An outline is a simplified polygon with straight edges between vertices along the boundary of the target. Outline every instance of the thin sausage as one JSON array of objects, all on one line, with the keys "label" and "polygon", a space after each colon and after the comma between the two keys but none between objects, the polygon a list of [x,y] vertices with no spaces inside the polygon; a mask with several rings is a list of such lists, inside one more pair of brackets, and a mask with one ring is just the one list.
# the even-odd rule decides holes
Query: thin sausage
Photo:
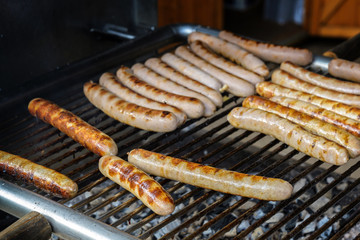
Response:
[{"label": "thin sausage", "polygon": [[179,109],[174,107],[167,104],[161,103],[145,97],[124,86],[117,80],[115,75],[111,73],[103,73],[100,78],[99,83],[122,99],[131,103],[137,104],[143,107],[146,107],[152,109],[166,111],[173,113],[176,117],[178,126],[182,125],[186,121],[187,117],[186,114]]},{"label": "thin sausage", "polygon": [[222,91],[223,87],[222,83],[217,79],[210,75],[206,73],[194,65],[187,61],[171,53],[165,53],[161,58],[161,60],[176,70],[189,77],[213,89],[217,91]]},{"label": "thin sausage", "polygon": [[83,120],[79,117],[69,111],[62,108],[50,101],[44,99],[38,98],[34,98],[28,105],[28,109],[30,114],[57,128],[82,145],[94,153],[101,156],[106,155],[116,155],[118,151],[117,146],[113,139],[98,129],[92,126]]},{"label": "thin sausage", "polygon": [[43,166],[26,159],[19,156],[8,153],[0,150],[0,171],[4,172],[15,177],[16,178],[33,185],[40,189],[57,197],[64,198],[70,198],[74,197],[77,193],[78,189],[78,185],[72,180],[66,176],[52,169]]},{"label": "thin sausage", "polygon": [[133,194],[139,199],[148,207],[158,215],[166,215],[170,214],[174,211],[175,207],[174,202],[171,196],[160,184],[147,174],[133,165],[120,158],[116,156],[102,156],[99,161],[99,169],[102,174]]},{"label": "thin sausage", "polygon": [[264,81],[264,77],[261,76],[253,72],[248,70],[233,62],[228,60],[221,56],[215,53],[211,50],[206,47],[201,41],[195,41],[190,44],[191,49],[194,53],[208,62],[227,72],[240,78],[244,79],[253,84],[256,84],[260,82]]},{"label": "thin sausage", "polygon": [[216,106],[214,105],[212,101],[203,95],[176,83],[162,76],[140,63],[136,63],[131,68],[136,76],[142,80],[155,87],[175,94],[194,98],[199,99],[204,106],[204,116],[208,117],[213,115],[216,110]]},{"label": "thin sausage", "polygon": [[283,97],[272,97],[271,100],[285,106],[292,108],[296,110],[307,114],[311,116],[332,124],[349,132],[357,137],[360,137],[360,122],[354,120],[335,113],[319,107],[309,103],[294,99]]},{"label": "thin sausage", "polygon": [[350,105],[331,100],[316,96],[315,95],[296,90],[290,89],[274,83],[268,82],[262,82],[256,86],[257,93],[265,97],[270,98],[274,96],[279,96],[292,98],[307,102],[313,104],[317,106],[344,116],[357,121],[360,121],[360,108],[354,107]]},{"label": "thin sausage", "polygon": [[350,133],[342,129],[324,121],[312,117],[306,114],[293,109],[288,107],[283,106],[268,99],[262,97],[256,96],[250,96],[245,99],[242,104],[243,107],[258,109],[273,113],[279,116],[289,120],[299,125],[308,131],[312,133],[323,137],[331,141],[333,141],[346,148],[349,152],[350,156],[354,158],[360,155],[360,140],[356,137]]},{"label": "thin sausage", "polygon": [[278,69],[273,72],[272,77],[272,82],[289,88],[305,92],[328,99],[340,102],[351,105],[358,106],[360,107],[360,96],[357,95],[341,93],[333,90],[326,89],[301,80],[282,70]]},{"label": "thin sausage", "polygon": [[217,91],[183,74],[171,67],[167,64],[158,58],[151,58],[145,61],[145,65],[154,71],[175,82],[195,91],[203,94],[211,100],[217,107],[221,107],[223,103],[222,96],[219,91]]},{"label": "thin sausage", "polygon": [[181,46],[176,49],[175,54],[184,59],[190,62],[201,69],[214,77],[219,80],[222,84],[227,86],[226,92],[227,91],[236,96],[243,97],[251,95],[255,93],[255,89],[253,85],[249,82],[245,80],[232,75],[213,65],[200,58],[193,53],[185,46]]},{"label": "thin sausage", "polygon": [[204,106],[199,99],[179,95],[168,92],[152,86],[141,80],[135,76],[129,68],[122,66],[124,67],[119,68],[116,74],[122,84],[136,92],[140,94],[153,100],[161,102],[178,108],[184,112],[190,118],[198,118],[204,115]]},{"label": "thin sausage", "polygon": [[320,136],[315,135],[305,130],[297,124],[276,115],[272,113],[257,109],[253,109],[241,107],[235,107],[228,115],[228,120],[234,127],[263,133],[271,136],[283,142],[297,150],[328,163],[337,165],[341,165],[345,163],[349,160],[349,156],[347,150],[343,147],[334,142],[328,140]]},{"label": "thin sausage", "polygon": [[336,77],[356,82],[360,82],[360,64],[355,62],[349,61],[342,59],[332,59],[328,65],[328,70],[330,74]]},{"label": "thin sausage", "polygon": [[321,87],[339,92],[350,94],[354,94],[359,95],[360,93],[360,84],[336,79],[327,77],[308,70],[302,67],[296,65],[290,62],[284,62],[280,65],[280,69],[281,69],[300,79],[304,81],[315,85]]},{"label": "thin sausage", "polygon": [[294,47],[277,45],[268,43],[261,42],[245,38],[234,34],[234,33],[224,30],[219,33],[219,37],[223,39],[233,43],[250,52],[257,56],[266,61],[274,62],[279,64],[284,61],[290,61],[296,64],[303,66],[310,64],[313,58],[312,52],[307,49]]},{"label": "thin sausage", "polygon": [[140,106],[123,100],[101,86],[95,83],[88,82],[84,84],[84,94],[92,104],[101,110],[106,114],[111,117],[121,122],[134,127],[150,131],[159,132],[169,132],[175,130],[177,127],[177,120],[175,115],[167,111],[155,110]]},{"label": "thin sausage", "polygon": [[268,75],[269,71],[267,67],[263,61],[259,58],[247,51],[232,43],[226,41],[222,39],[203,33],[198,32],[194,32],[188,35],[188,42],[191,43],[197,40],[204,42],[207,45],[213,50],[218,53],[243,66],[247,69],[252,71],[264,77]]},{"label": "thin sausage", "polygon": [[289,198],[292,192],[292,186],[286,181],[279,179],[245,174],[233,171],[225,170],[196,163],[190,162],[180,159],[141,149],[133,149],[128,155],[128,160],[132,163],[150,174],[156,175],[196,186],[226,193],[265,200],[283,200]]}]

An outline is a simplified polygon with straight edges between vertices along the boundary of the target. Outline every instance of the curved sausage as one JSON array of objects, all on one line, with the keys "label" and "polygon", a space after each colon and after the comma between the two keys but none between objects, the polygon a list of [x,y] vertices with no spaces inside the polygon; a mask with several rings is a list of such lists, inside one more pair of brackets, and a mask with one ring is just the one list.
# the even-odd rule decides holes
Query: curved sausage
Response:
[{"label": "curved sausage", "polygon": [[348,118],[327,110],[314,105],[309,103],[294,99],[283,97],[273,97],[269,100],[271,100],[285,106],[292,108],[296,110],[307,114],[311,116],[332,124],[349,132],[357,137],[360,137],[360,122]]},{"label": "curved sausage", "polygon": [[287,144],[297,150],[328,163],[337,165],[341,165],[347,162],[349,158],[347,150],[343,147],[334,142],[328,140],[322,137],[312,134],[296,124],[288,120],[271,113],[262,110],[239,107],[235,107],[228,115],[228,120],[234,127],[263,133],[271,136]]},{"label": "curved sausage", "polygon": [[189,77],[213,89],[217,91],[221,91],[223,89],[223,85],[222,84],[219,80],[208,74],[203,71],[189,62],[171,53],[165,53],[161,58],[161,60],[176,70]]},{"label": "curved sausage", "polygon": [[34,98],[28,105],[28,109],[30,114],[57,128],[82,145],[94,153],[101,156],[106,155],[116,155],[118,151],[117,146],[113,139],[101,131],[94,127],[89,124],[77,116],[70,112],[47,100],[39,98]]},{"label": "curved sausage", "polygon": [[269,82],[263,82],[256,86],[257,93],[265,97],[270,98],[274,96],[279,96],[297,99],[306,102],[313,104],[317,106],[357,121],[360,121],[360,108],[354,107],[350,105],[331,100],[316,96],[315,95],[287,88],[277,84]]},{"label": "curved sausage", "polygon": [[188,35],[188,42],[191,43],[197,40],[204,42],[207,45],[213,50],[218,53],[243,66],[247,69],[252,71],[264,77],[268,75],[269,71],[267,67],[263,61],[254,55],[234,44],[213,36],[203,33],[198,32],[194,32]]},{"label": "curved sausage", "polygon": [[195,80],[190,78],[174,69],[164,62],[157,58],[151,58],[145,61],[145,65],[154,71],[175,82],[204,95],[210,99],[217,107],[221,107],[223,103],[222,96],[219,91],[217,91]]},{"label": "curved sausage", "polygon": [[250,96],[245,99],[242,104],[243,107],[258,109],[273,113],[299,125],[308,131],[312,133],[323,137],[331,141],[333,141],[346,148],[349,152],[350,156],[354,158],[360,155],[360,140],[356,137],[350,133],[340,128],[326,122],[310,116],[306,114],[290,108],[281,105],[265,98],[257,96]]},{"label": "curved sausage", "polygon": [[175,115],[167,111],[164,111],[151,109],[134,104],[121,99],[114,94],[97,84],[92,82],[88,82],[84,84],[84,94],[92,104],[101,110],[106,114],[111,117],[121,122],[134,127],[150,131],[159,132],[169,132],[175,130],[177,127],[177,120]]},{"label": "curved sausage", "polygon": [[331,75],[344,79],[356,82],[360,82],[360,64],[358,63],[342,59],[332,59],[328,65],[328,70]]},{"label": "curved sausage", "polygon": [[284,62],[280,65],[280,69],[285,71],[298,78],[304,81],[315,85],[321,87],[339,92],[351,94],[360,94],[360,84],[358,83],[349,82],[332,78],[327,77],[310,71],[306,69],[296,65],[290,62]]},{"label": "curved sausage", "polygon": [[264,77],[261,76],[253,72],[246,69],[245,69],[239,65],[220,56],[209,49],[200,41],[195,41],[190,44],[190,46],[192,51],[197,55],[210,63],[227,72],[238,77],[254,84],[264,81]]},{"label": "curved sausage", "polygon": [[187,119],[186,114],[177,108],[174,107],[167,104],[161,103],[145,97],[124,86],[117,80],[115,75],[111,73],[103,73],[100,78],[99,83],[122,99],[131,103],[137,104],[141,106],[157,110],[166,111],[173,113],[176,117],[178,126],[182,125]]},{"label": "curved sausage", "polygon": [[171,179],[196,186],[226,193],[265,200],[283,200],[289,198],[292,192],[292,186],[286,181],[279,179],[245,174],[233,171],[225,170],[195,163],[149,151],[141,149],[134,149],[128,153],[128,160],[135,165],[147,172],[151,174]]},{"label": "curved sausage", "polygon": [[208,117],[213,115],[216,110],[216,107],[210,99],[201,94],[191,90],[168,79],[162,76],[148,68],[140,63],[136,63],[131,68],[135,75],[140,78],[140,79],[157,88],[179,95],[195,98],[200,100],[204,106],[204,116]]},{"label": "curved sausage", "polygon": [[214,77],[227,86],[226,92],[227,91],[236,96],[242,97],[251,95],[255,93],[255,89],[253,85],[249,82],[243,79],[236,77],[209,63],[200,58],[193,53],[185,46],[180,46],[175,50],[175,54],[184,59],[190,62],[201,69]]},{"label": "curved sausage", "polygon": [[148,207],[158,215],[167,215],[173,212],[175,208],[174,202],[170,194],[156,181],[151,177],[144,172],[133,165],[120,158],[116,156],[102,156],[99,161],[99,169],[102,174],[133,194],[140,200]]},{"label": "curved sausage", "polygon": [[307,82],[301,80],[282,70],[277,69],[273,72],[272,77],[272,82],[289,88],[305,92],[328,99],[340,102],[347,104],[356,106],[360,106],[360,96],[357,95],[341,93],[336,91],[320,87]]},{"label": "curved sausage", "polygon": [[23,158],[19,156],[8,153],[0,150],[0,171],[4,172],[15,177],[16,178],[26,182],[35,186],[40,189],[57,197],[64,198],[70,198],[74,197],[77,193],[78,189],[78,185],[72,180],[66,176],[54,170],[35,163],[29,160]]},{"label": "curved sausage", "polygon": [[257,56],[266,61],[274,62],[279,64],[284,61],[290,61],[296,64],[303,66],[310,64],[313,58],[312,52],[307,49],[294,47],[271,44],[257,41],[238,36],[231,32],[224,30],[219,33],[219,37],[230,42],[235,44]]},{"label": "curved sausage", "polygon": [[204,110],[205,110],[204,106],[201,101],[197,99],[179,95],[168,92],[152,86],[141,80],[132,74],[132,71],[126,67],[122,67],[116,72],[120,82],[127,87],[140,94],[153,100],[160,102],[165,103],[178,108],[184,112],[190,118],[198,118],[204,115]]}]

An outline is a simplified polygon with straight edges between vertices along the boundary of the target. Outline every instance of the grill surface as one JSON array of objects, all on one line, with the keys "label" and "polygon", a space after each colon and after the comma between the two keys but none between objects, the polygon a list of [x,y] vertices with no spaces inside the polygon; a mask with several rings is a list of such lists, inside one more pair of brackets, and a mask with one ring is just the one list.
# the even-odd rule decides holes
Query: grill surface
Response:
[{"label": "grill surface", "polygon": [[[181,38],[190,32],[182,33],[166,29],[160,33],[155,32],[151,38],[153,42],[149,44],[145,40],[132,43],[139,53],[121,46],[104,57],[96,58],[101,62],[89,61],[79,64],[78,71],[62,81],[60,85],[54,85],[41,92],[37,92],[27,95],[26,101],[16,101],[3,105],[1,110],[12,108],[11,115],[1,116],[0,145],[2,150],[19,155],[63,173],[77,182],[79,186],[78,196],[70,200],[63,200],[52,197],[36,189],[18,182],[21,186],[43,195],[48,198],[124,231],[141,239],[168,239],[172,238],[191,239],[242,239],[252,234],[259,239],[299,239],[302,235],[302,229],[314,221],[318,222],[330,208],[336,205],[344,206],[322,225],[309,235],[307,239],[317,239],[337,224],[337,231],[333,230],[324,238],[339,239],[360,221],[360,179],[353,179],[351,175],[359,171],[360,163],[355,158],[343,167],[333,166],[311,158],[272,138],[261,134],[234,128],[227,122],[226,117],[233,107],[240,106],[242,99],[229,95],[224,95],[225,101],[223,106],[213,117],[187,121],[182,127],[171,133],[166,134],[149,132],[133,128],[111,119],[91,104],[85,97],[82,91],[82,86],[85,81],[92,80],[97,81],[100,74],[106,71],[114,71],[120,64],[128,66],[173,48]],[[177,207],[174,213],[164,218],[153,213],[131,194],[106,178],[98,171],[98,157],[56,129],[31,116],[26,109],[27,101],[33,97],[44,97],[71,111],[112,137],[116,141],[119,148],[119,156],[126,159],[126,153],[135,148],[142,148],[201,163],[242,172],[285,179],[294,185],[307,178],[306,184],[296,189],[290,199],[279,202],[262,201],[229,195],[194,187],[166,179],[156,178],[173,196]],[[273,224],[268,221],[281,211],[285,215]],[[351,181],[345,189],[337,190],[337,185]],[[252,223],[249,227],[237,231],[245,221]],[[331,193],[331,197],[328,202],[320,201]],[[313,204],[320,204],[316,211],[311,212]],[[308,218],[302,219],[305,212],[311,213]],[[95,64],[94,70],[81,70],[87,63],[86,69],[90,69]],[[106,58],[120,53],[121,57]],[[3,176],[11,181],[16,180]],[[258,232],[260,226],[263,232]],[[108,62],[115,58],[114,62]],[[199,29],[205,31],[209,29]]]}]

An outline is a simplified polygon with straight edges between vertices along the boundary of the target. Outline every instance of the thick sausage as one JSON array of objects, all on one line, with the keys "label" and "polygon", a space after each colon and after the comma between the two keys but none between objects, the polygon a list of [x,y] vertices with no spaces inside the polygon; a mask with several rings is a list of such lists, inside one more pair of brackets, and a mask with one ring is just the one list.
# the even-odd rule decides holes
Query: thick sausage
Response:
[{"label": "thick sausage", "polygon": [[228,120],[234,127],[263,133],[271,136],[283,142],[297,150],[328,163],[338,165],[345,164],[349,159],[348,151],[343,147],[334,142],[328,140],[320,136],[317,136],[305,130],[297,124],[276,115],[272,113],[257,109],[253,109],[241,107],[235,107],[228,115]]},{"label": "thick sausage", "polygon": [[216,110],[216,107],[210,99],[201,94],[191,90],[185,87],[174,82],[169,79],[162,76],[140,63],[138,63],[133,65],[131,69],[133,70],[134,74],[142,80],[155,87],[175,94],[190,97],[199,99],[204,106],[204,116],[212,116]]},{"label": "thick sausage", "polygon": [[336,113],[358,121],[360,121],[360,108],[354,107],[350,105],[331,100],[316,96],[315,95],[299,91],[284,87],[274,83],[268,82],[262,82],[256,86],[257,93],[265,97],[270,98],[274,96],[279,96],[292,98],[307,102]]},{"label": "thick sausage", "polygon": [[328,65],[328,70],[330,74],[336,77],[356,82],[360,82],[360,64],[358,63],[342,59],[332,59]]},{"label": "thick sausage", "polygon": [[206,47],[201,41],[195,41],[190,44],[191,49],[194,53],[208,62],[220,68],[229,73],[238,77],[246,80],[254,84],[264,81],[264,77],[261,76],[253,72],[248,70],[233,62],[228,60],[221,56],[215,53],[211,50]]},{"label": "thick sausage", "polygon": [[175,208],[174,202],[171,196],[160,184],[147,174],[133,165],[120,158],[116,156],[102,156],[99,161],[99,169],[102,174],[132,193],[139,199],[148,207],[158,215],[167,215],[173,212]]},{"label": "thick sausage", "polygon": [[233,171],[225,170],[195,163],[149,151],[141,149],[133,149],[128,155],[128,160],[132,163],[150,174],[156,175],[196,186],[226,193],[265,200],[283,200],[289,198],[292,192],[292,186],[286,181],[279,179],[245,174]]},{"label": "thick sausage", "polygon": [[35,186],[40,189],[57,197],[66,198],[70,198],[75,196],[78,190],[78,187],[76,183],[66,176],[54,170],[35,163],[29,160],[23,158],[19,156],[8,153],[0,150],[0,171],[4,172],[15,177]]},{"label": "thick sausage", "polygon": [[177,127],[177,120],[175,115],[170,112],[166,111],[156,110],[140,106],[123,100],[101,86],[95,83],[89,82],[84,84],[84,91],[85,95],[92,104],[101,110],[106,114],[111,117],[121,122],[129,125],[134,127],[150,131],[159,132],[169,132],[175,130]]},{"label": "thick sausage", "polygon": [[319,107],[315,105],[299,100],[283,97],[273,97],[269,99],[280,104],[296,110],[307,114],[311,116],[332,124],[349,132],[357,137],[360,137],[360,122],[354,120],[335,113]]},{"label": "thick sausage", "polygon": [[224,30],[219,33],[219,37],[227,41],[231,42],[252,53],[257,56],[266,61],[274,62],[279,64],[284,61],[290,61],[296,64],[303,66],[307,65],[311,63],[313,57],[312,52],[307,49],[287,46],[276,45],[257,41],[238,36],[231,32]]},{"label": "thick sausage", "polygon": [[206,73],[194,65],[187,61],[171,53],[165,53],[161,58],[161,60],[176,70],[189,77],[213,89],[217,91],[222,91],[223,87],[222,83],[217,79],[210,75]]},{"label": "thick sausage", "polygon": [[70,112],[47,100],[39,98],[36,98],[29,102],[28,109],[30,114],[57,128],[82,145],[94,153],[101,156],[106,155],[116,155],[118,151],[117,146],[113,139],[101,131],[94,127],[89,124],[77,116]]},{"label": "thick sausage", "polygon": [[167,111],[172,113],[176,116],[177,120],[177,125],[180,126],[185,122],[187,118],[186,114],[179,109],[174,107],[167,104],[161,103],[145,97],[124,86],[117,80],[115,75],[111,73],[103,73],[100,78],[99,83],[122,99],[129,102],[145,107],[157,110]]},{"label": "thick sausage", "polygon": [[341,93],[333,90],[326,89],[301,80],[282,70],[277,69],[273,72],[272,77],[272,82],[289,88],[305,92],[328,99],[360,107],[360,96],[357,95]]},{"label": "thick sausage", "polygon": [[153,100],[161,102],[178,108],[184,112],[190,118],[198,118],[204,115],[204,106],[199,99],[179,95],[168,92],[152,86],[141,80],[135,76],[129,68],[122,66],[124,67],[119,68],[116,74],[122,84],[136,92],[140,94]]},{"label": "thick sausage", "polygon": [[154,71],[165,77],[170,79],[175,82],[195,91],[203,94],[211,100],[217,107],[221,107],[223,103],[222,96],[219,91],[217,91],[193,79],[192,79],[176,70],[158,58],[149,58],[145,63],[145,65]]},{"label": "thick sausage", "polygon": [[181,46],[176,49],[175,54],[184,59],[190,62],[201,69],[214,77],[227,86],[226,92],[227,91],[236,96],[242,97],[251,95],[255,93],[255,89],[253,85],[249,82],[243,79],[237,77],[228,73],[217,67],[209,63],[192,53],[186,46]]},{"label": "thick sausage", "polygon": [[269,70],[263,61],[254,55],[234,44],[226,41],[222,39],[203,33],[198,32],[194,32],[188,35],[188,42],[191,43],[197,40],[204,42],[207,45],[213,50],[218,53],[243,66],[247,69],[252,71],[260,75],[265,77],[269,74]]},{"label": "thick sausage", "polygon": [[342,129],[324,121],[312,117],[306,114],[274,102],[268,99],[262,97],[256,96],[250,96],[245,99],[242,104],[243,107],[258,109],[273,113],[279,116],[289,120],[299,125],[308,131],[316,135],[318,135],[335,142],[344,147],[348,150],[350,156],[354,158],[360,155],[360,140],[356,137],[350,133]]},{"label": "thick sausage", "polygon": [[327,77],[308,70],[304,68],[294,64],[290,62],[284,62],[280,65],[280,69],[285,71],[298,78],[304,81],[315,85],[324,88],[332,90],[339,92],[350,94],[354,94],[359,95],[360,93],[360,84],[336,79]]}]

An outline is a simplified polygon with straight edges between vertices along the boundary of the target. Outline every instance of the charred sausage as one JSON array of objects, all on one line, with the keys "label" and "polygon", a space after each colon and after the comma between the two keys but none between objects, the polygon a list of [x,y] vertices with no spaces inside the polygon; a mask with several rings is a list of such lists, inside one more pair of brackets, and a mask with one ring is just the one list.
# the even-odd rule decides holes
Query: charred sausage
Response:
[{"label": "charred sausage", "polygon": [[356,82],[360,82],[360,64],[358,63],[342,59],[332,59],[328,65],[328,70],[331,75],[340,78]]}]

